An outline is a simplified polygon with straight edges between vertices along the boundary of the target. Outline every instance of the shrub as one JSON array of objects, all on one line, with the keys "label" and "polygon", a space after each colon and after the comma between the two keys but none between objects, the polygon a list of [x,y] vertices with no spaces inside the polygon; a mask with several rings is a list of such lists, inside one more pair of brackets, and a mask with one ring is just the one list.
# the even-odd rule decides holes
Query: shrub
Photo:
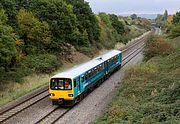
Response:
[{"label": "shrub", "polygon": [[105,23],[107,27],[112,28],[112,27],[109,15],[105,13],[99,13],[99,15],[98,15],[104,23]]},{"label": "shrub", "polygon": [[108,106],[104,112],[104,114],[95,121],[95,124],[102,123],[113,124],[111,123],[126,124],[132,123],[135,124],[149,124],[153,123],[164,124],[170,124],[170,123],[174,124],[179,123],[180,115],[180,86],[179,78],[180,70],[180,60],[178,59],[180,55],[178,49],[174,49],[174,52],[166,56],[159,56],[159,53],[154,57],[145,63],[138,65],[133,66],[126,70],[124,77],[118,89],[115,97],[113,100]]},{"label": "shrub", "polygon": [[178,25],[172,26],[172,30],[170,32],[168,37],[172,38],[176,38],[176,37],[180,36],[180,24],[176,24]]},{"label": "shrub", "polygon": [[49,73],[55,70],[56,69],[62,64],[60,60],[58,60],[56,56],[49,54],[41,54],[37,55],[28,55],[26,59],[23,63],[24,66],[30,68],[32,71],[45,73]]},{"label": "shrub", "polygon": [[85,54],[85,55],[92,56],[94,51],[92,51],[92,47],[77,47],[77,50]]},{"label": "shrub", "polygon": [[165,56],[171,54],[174,50],[173,46],[162,37],[158,36],[151,36],[146,43],[144,53],[145,56],[145,60],[149,60],[151,58],[155,56]]}]

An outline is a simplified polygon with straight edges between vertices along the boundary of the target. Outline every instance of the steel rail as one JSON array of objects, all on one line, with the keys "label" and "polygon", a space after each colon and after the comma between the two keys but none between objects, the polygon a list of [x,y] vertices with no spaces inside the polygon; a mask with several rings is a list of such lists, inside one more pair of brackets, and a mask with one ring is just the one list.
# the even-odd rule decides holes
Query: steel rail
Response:
[{"label": "steel rail", "polygon": [[[48,89],[44,90],[43,91],[38,93],[38,94],[32,96],[26,100],[14,106],[3,112],[1,112],[0,119],[0,123],[4,122],[9,119],[21,112],[26,109],[37,103],[45,98],[49,96],[49,94],[46,95],[40,96],[41,95],[44,93],[44,95],[46,91],[47,92]],[[41,97],[37,99],[36,98],[36,97]],[[34,101],[33,99],[34,99],[35,99]],[[32,103],[32,99],[33,101]]]},{"label": "steel rail", "polygon": [[[124,64],[123,62],[122,68],[123,67],[127,64],[135,57],[141,52],[142,52],[143,48],[144,48],[144,44],[142,45],[129,54],[123,59],[124,61],[127,60]],[[35,123],[35,124],[39,124],[44,123],[47,121],[49,120],[47,119],[52,119],[54,118],[50,118],[54,113],[55,112],[61,109],[58,108],[60,107],[57,107],[50,112]],[[53,121],[49,124],[54,124],[55,123],[60,119],[74,107],[70,108],[67,108],[67,110],[58,116],[58,117],[53,120],[54,121],[50,120],[51,121]],[[53,117],[55,117],[54,115]],[[129,58],[131,59],[128,59]]]},{"label": "steel rail", "polygon": [[[35,94],[34,94],[28,98],[17,104],[5,110],[0,112],[0,123],[4,122],[21,112],[26,109],[37,103],[42,100],[48,96],[48,94],[44,96],[37,100],[36,100],[30,104],[29,105],[25,105],[25,107],[23,107],[14,112],[15,111],[11,112],[11,111],[15,109],[24,104],[28,104],[28,100],[29,101],[38,96],[42,94],[48,90],[48,88],[44,88],[42,91]],[[131,44],[124,49],[122,49],[122,53],[123,53],[134,47],[138,44],[140,44],[140,43],[145,41],[145,39],[147,36],[147,35],[143,37],[137,41]],[[37,122],[38,123],[42,122],[42,121],[50,115],[54,113],[58,108],[58,107],[54,109],[44,117]],[[125,60],[136,52],[139,49],[137,49],[135,50],[128,55],[124,58],[123,57],[123,61]],[[55,122],[61,118],[69,111],[71,110],[69,109],[66,111],[61,115],[53,122]],[[133,56],[131,59],[126,62],[127,63],[133,58]],[[140,52],[142,51],[139,51],[136,55]],[[126,64],[121,65],[123,66]]]}]

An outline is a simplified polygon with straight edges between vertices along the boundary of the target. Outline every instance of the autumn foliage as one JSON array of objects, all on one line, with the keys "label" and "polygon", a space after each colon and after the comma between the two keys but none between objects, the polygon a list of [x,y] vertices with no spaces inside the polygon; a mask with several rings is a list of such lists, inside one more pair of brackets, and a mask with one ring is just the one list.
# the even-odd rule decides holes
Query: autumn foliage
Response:
[{"label": "autumn foliage", "polygon": [[147,60],[155,56],[163,56],[171,54],[174,50],[173,46],[171,45],[173,44],[171,44],[162,37],[160,36],[151,36],[146,43],[145,50],[144,49],[145,60]]}]

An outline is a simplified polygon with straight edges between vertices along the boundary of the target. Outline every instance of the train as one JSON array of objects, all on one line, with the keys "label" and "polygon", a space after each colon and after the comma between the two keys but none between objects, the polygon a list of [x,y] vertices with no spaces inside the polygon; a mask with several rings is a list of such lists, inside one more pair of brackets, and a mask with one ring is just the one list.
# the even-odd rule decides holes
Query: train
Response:
[{"label": "train", "polygon": [[96,86],[98,86],[105,80],[114,72],[120,69],[121,68],[122,60],[122,52],[118,50],[112,50],[107,53],[97,57],[89,61],[74,67],[66,71],[57,74],[51,77],[49,83],[49,96],[51,100],[53,105],[72,106],[79,102],[84,98],[85,94],[90,91]]}]

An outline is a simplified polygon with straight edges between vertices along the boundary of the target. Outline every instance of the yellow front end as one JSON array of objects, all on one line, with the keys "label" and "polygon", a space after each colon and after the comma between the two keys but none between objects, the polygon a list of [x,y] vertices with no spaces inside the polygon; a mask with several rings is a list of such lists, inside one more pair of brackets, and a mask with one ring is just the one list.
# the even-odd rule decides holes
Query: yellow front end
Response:
[{"label": "yellow front end", "polygon": [[70,106],[74,104],[74,91],[72,79],[68,78],[56,77],[55,78],[51,78],[50,81],[49,87],[50,99],[52,100],[52,104],[55,105],[61,105]]},{"label": "yellow front end", "polygon": [[50,97],[50,99],[55,100],[63,99],[64,100],[74,100],[74,93],[73,89],[71,90],[53,90],[49,89]]}]

